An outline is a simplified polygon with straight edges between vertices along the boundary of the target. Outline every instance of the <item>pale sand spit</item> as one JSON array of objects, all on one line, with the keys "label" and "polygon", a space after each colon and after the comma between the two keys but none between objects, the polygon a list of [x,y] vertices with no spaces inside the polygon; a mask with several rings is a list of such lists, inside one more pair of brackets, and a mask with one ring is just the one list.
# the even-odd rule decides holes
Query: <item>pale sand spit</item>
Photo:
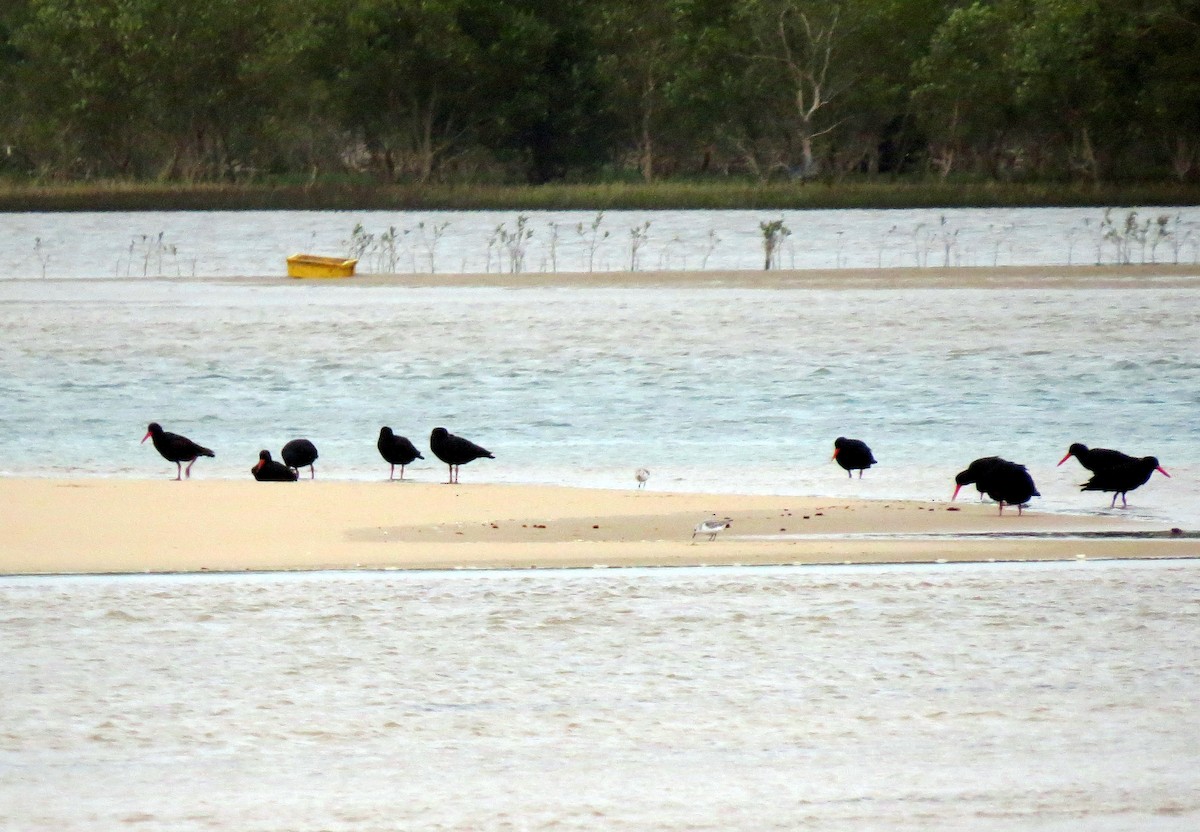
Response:
[{"label": "pale sand spit", "polygon": [[[0,478],[0,574],[108,573],[353,569],[416,569],[935,562],[1200,556],[1200,539],[1131,521],[1114,514],[1079,516],[1007,511],[999,517],[995,505],[970,502],[863,501],[813,497],[677,493],[524,485],[320,481],[285,483],[244,481]],[[713,515],[733,521],[714,541],[691,537],[697,523]]]},{"label": "pale sand spit", "polygon": [[773,290],[818,289],[826,290],[903,289],[1083,289],[1194,288],[1200,273],[1200,264],[1161,264],[932,267],[747,270],[711,270],[485,273],[410,273],[388,274],[361,273],[348,280],[299,280],[279,275],[256,275],[209,277],[162,277],[154,280],[175,283],[192,283],[303,287],[315,291],[337,291],[379,287],[487,287],[509,289],[546,288],[727,288]]}]

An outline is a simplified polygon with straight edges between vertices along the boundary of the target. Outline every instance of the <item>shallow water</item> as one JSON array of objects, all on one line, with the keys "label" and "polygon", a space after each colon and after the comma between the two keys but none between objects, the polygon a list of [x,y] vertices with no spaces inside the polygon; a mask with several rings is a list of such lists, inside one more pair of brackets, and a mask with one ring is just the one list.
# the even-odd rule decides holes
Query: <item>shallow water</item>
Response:
[{"label": "shallow water", "polygon": [[[1,277],[63,277],[225,276],[285,274],[285,257],[300,252],[359,257],[361,272],[570,272],[647,270],[762,269],[765,263],[762,224],[782,220],[790,233],[781,240],[773,264],[783,268],[852,268],[1128,263],[1200,263],[1200,211],[1194,206],[1170,207],[1062,208],[771,211],[767,210],[558,212],[468,211],[451,212],[321,211],[24,213],[0,215]],[[374,241],[360,253],[354,249],[355,227]],[[1134,233],[1125,233],[1131,213]]]},{"label": "shallow water", "polygon": [[[1194,830],[1200,820],[1195,784],[1200,734],[1196,708],[1200,566],[1183,561],[932,567],[471,572],[0,579],[0,828],[52,831],[138,827],[177,830],[603,829],[608,830]],[[651,468],[649,488],[945,500],[955,472],[976,456],[999,454],[1029,465],[1042,492],[1037,509],[1107,512],[1108,495],[1078,493],[1079,465],[1054,466],[1072,441],[1158,456],[1170,472],[1133,493],[1127,515],[1194,529],[1199,523],[1200,289],[1143,279],[1110,289],[822,289],[467,289],[141,279],[132,257],[157,274],[187,273],[187,257],[216,274],[276,273],[285,254],[353,226],[354,215],[272,216],[64,215],[3,216],[0,229],[17,252],[37,233],[47,246],[0,285],[0,475],[158,477],[175,473],[140,437],[152,419],[216,449],[194,469],[196,478],[246,478],[259,450],[305,434],[320,446],[319,479],[384,480],[374,440],[385,423],[425,447],[429,429],[440,423],[489,447],[498,457],[464,467],[463,482],[532,482],[632,488],[635,467]],[[888,247],[917,216],[848,213],[824,231],[791,238],[796,265],[909,265],[929,243],[911,232],[907,250]],[[1089,215],[954,213],[952,223],[993,229],[950,254],[979,261],[1001,236],[1028,242],[992,251],[997,262],[1051,263],[1081,256],[1083,236],[1064,259],[1062,240]],[[838,434],[869,440],[881,464],[852,480],[828,459]],[[744,245],[713,249],[707,266],[755,268],[757,215],[740,218]],[[153,268],[129,235],[131,217],[178,247]],[[444,479],[442,465],[426,460],[408,470],[420,482]],[[699,246],[711,224],[737,218],[691,215]],[[565,249],[560,270],[580,270],[582,249]],[[484,250],[475,238],[463,243],[463,262]]]},{"label": "shallow water", "polygon": [[523,829],[685,830],[1193,830],[1200,821],[1200,722],[1195,705],[1200,659],[1200,566],[1190,561],[934,567],[622,570],[0,579],[0,827],[34,832],[120,828],[278,830]]},{"label": "shallow water", "polygon": [[[140,439],[153,419],[214,449],[218,457],[197,462],[195,477],[245,478],[261,447],[276,451],[290,438],[307,435],[320,449],[318,477],[365,480],[387,477],[374,445],[380,426],[388,425],[426,449],[429,429],[442,424],[497,454],[463,468],[463,482],[499,481],[630,488],[637,466],[651,468],[650,488],[932,499],[949,499],[955,473],[976,457],[998,454],[1030,466],[1042,495],[1035,507],[1071,511],[1108,511],[1109,495],[1078,492],[1084,473],[1075,461],[1055,467],[1072,441],[1158,456],[1173,478],[1154,477],[1131,496],[1130,515],[1192,528],[1200,523],[1200,425],[1200,288],[1155,288],[1153,282],[1105,289],[939,289],[536,288],[522,289],[222,283],[162,280],[59,281],[0,281],[0,425],[0,474],[169,477],[176,472]],[[852,481],[829,458],[839,434],[867,440],[881,464]],[[429,454],[408,471],[416,480],[443,480],[445,469]]]}]

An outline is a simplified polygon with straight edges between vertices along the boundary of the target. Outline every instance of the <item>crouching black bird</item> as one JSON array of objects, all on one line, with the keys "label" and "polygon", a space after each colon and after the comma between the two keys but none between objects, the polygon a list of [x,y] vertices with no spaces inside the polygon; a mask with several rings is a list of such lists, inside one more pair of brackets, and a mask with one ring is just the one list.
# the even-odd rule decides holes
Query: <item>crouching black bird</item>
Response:
[{"label": "crouching black bird", "polygon": [[274,460],[268,450],[264,449],[259,452],[259,461],[252,467],[251,472],[256,480],[262,482],[295,482],[298,478],[298,473],[282,463]]},{"label": "crouching black bird", "polygon": [[[190,469],[199,456],[216,457],[213,451],[196,443],[184,436],[165,431],[158,422],[153,422],[148,425],[148,430],[141,442],[151,439],[156,450],[167,460],[177,464],[177,474],[176,481],[181,480],[183,473],[190,479]],[[189,462],[185,472],[181,469],[181,462]]]},{"label": "crouching black bird", "polygon": [[431,432],[430,441],[431,450],[438,458],[449,466],[449,484],[458,483],[458,469],[461,464],[465,464],[479,458],[495,458],[492,453],[478,445],[466,439],[452,434],[444,427],[437,427]]},{"label": "crouching black bird", "polygon": [[382,457],[391,465],[389,476],[389,480],[394,480],[394,470],[396,465],[401,465],[401,482],[404,477],[404,467],[417,459],[425,459],[422,455],[408,438],[395,435],[391,427],[385,426],[380,429],[377,444],[377,448]]},{"label": "crouching black bird", "polygon": [[832,458],[843,468],[847,471],[848,477],[852,476],[852,470],[859,470],[859,478],[861,478],[864,470],[877,463],[869,447],[861,440],[838,437],[834,442],[834,450]]},{"label": "crouching black bird", "polygon": [[1129,462],[1098,471],[1081,487],[1081,491],[1092,491],[1113,492],[1114,494],[1110,508],[1115,506],[1115,501],[1118,495],[1122,498],[1123,507],[1127,507],[1126,495],[1128,491],[1137,489],[1148,481],[1155,470],[1170,478],[1170,474],[1160,466],[1159,461],[1153,456],[1138,458],[1131,458]]},{"label": "crouching black bird", "polygon": [[955,477],[956,487],[952,496],[952,501],[963,485],[975,483],[977,489],[999,503],[999,513],[1002,514],[1005,505],[1017,505],[1019,517],[1025,505],[1033,496],[1041,496],[1025,466],[996,457],[987,457],[975,460]]}]

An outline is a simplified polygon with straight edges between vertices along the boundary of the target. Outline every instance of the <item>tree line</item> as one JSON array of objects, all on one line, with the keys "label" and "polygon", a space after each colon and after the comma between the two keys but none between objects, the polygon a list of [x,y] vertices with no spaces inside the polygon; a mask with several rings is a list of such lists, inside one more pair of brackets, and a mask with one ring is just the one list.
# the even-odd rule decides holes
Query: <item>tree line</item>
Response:
[{"label": "tree line", "polygon": [[1020,181],[1195,181],[1200,170],[1200,0],[461,0],[5,0],[0,15],[0,173],[52,181],[119,179],[138,181],[313,181],[346,176],[387,183],[499,183],[737,176],[756,180],[904,176]]}]

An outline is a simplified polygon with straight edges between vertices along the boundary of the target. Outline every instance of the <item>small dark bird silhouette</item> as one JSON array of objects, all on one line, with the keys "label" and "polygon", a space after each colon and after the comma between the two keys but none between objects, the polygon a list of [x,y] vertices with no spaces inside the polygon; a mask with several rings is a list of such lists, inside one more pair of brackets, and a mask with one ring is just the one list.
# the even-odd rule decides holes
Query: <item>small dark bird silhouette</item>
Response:
[{"label": "small dark bird silhouette", "polygon": [[458,469],[461,464],[465,464],[479,458],[495,458],[492,453],[468,440],[449,433],[445,427],[437,427],[431,432],[430,441],[431,450],[438,458],[449,466],[449,475],[448,484],[458,483]]},{"label": "small dark bird silhouette", "polygon": [[852,476],[852,470],[859,470],[859,478],[861,478],[864,470],[877,463],[869,447],[861,440],[838,437],[834,442],[834,450],[832,458],[843,468],[847,471],[848,477]]},{"label": "small dark bird silhouette", "polygon": [[[156,449],[166,460],[177,463],[177,481],[181,480],[184,474],[189,478],[192,465],[199,456],[215,457],[214,452],[181,435],[165,431],[158,422],[153,422],[148,425],[148,430],[141,442],[151,439]],[[182,462],[189,462],[185,472],[181,467]]]},{"label": "small dark bird silhouette", "polygon": [[1134,458],[1119,451],[1103,448],[1089,448],[1081,443],[1073,443],[1066,454],[1058,464],[1060,466],[1073,456],[1078,460],[1083,467],[1092,472],[1097,472],[1133,461]]},{"label": "small dark bird silhouette", "polygon": [[251,472],[256,480],[262,482],[295,482],[298,478],[298,473],[283,463],[273,460],[269,451],[264,449],[259,452],[259,462],[252,467]]},{"label": "small dark bird silhouette", "polygon": [[424,458],[410,440],[403,436],[396,436],[390,427],[385,426],[380,429],[377,445],[380,454],[391,466],[389,474],[389,481],[394,480],[394,470],[396,465],[401,465],[401,482],[404,477],[404,467],[415,460]]},{"label": "small dark bird silhouette", "polygon": [[1081,491],[1092,491],[1113,492],[1114,494],[1110,508],[1115,507],[1115,501],[1118,495],[1122,498],[1123,507],[1127,507],[1126,492],[1139,488],[1149,480],[1155,470],[1170,478],[1170,473],[1161,467],[1157,458],[1150,456],[1139,458],[1132,458],[1129,462],[1106,469],[1096,471],[1090,479],[1081,487]]},{"label": "small dark bird silhouette", "polygon": [[1002,514],[1005,505],[1017,505],[1019,517],[1025,505],[1032,497],[1041,496],[1025,466],[996,457],[988,457],[975,460],[955,477],[956,487],[952,496],[952,501],[963,485],[974,483],[979,491],[986,494],[999,504],[999,513]]},{"label": "small dark bird silhouette", "polygon": [[298,474],[298,469],[306,466],[310,467],[310,479],[316,478],[314,464],[319,455],[316,446],[309,440],[305,438],[298,438],[288,442],[281,448],[281,456],[284,464]]}]

